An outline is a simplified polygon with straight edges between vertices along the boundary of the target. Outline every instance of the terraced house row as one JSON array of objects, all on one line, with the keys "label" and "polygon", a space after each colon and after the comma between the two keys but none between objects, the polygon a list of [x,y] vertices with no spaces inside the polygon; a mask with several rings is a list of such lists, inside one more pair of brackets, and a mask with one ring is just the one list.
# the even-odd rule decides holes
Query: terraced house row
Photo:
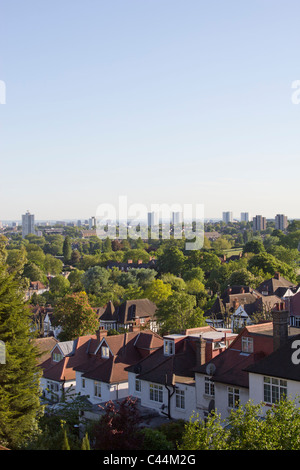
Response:
[{"label": "terraced house row", "polygon": [[300,366],[292,362],[293,347],[300,338],[299,329],[289,326],[289,313],[280,302],[273,310],[273,321],[246,326],[237,334],[228,329],[209,326],[187,330],[179,334],[174,334],[161,337],[155,332],[132,326],[129,331],[123,334],[108,336],[106,330],[100,328],[97,334],[80,337],[74,341],[60,342],[54,338],[41,338],[37,340],[39,346],[50,352],[40,365],[44,371],[41,385],[45,399],[53,401],[79,393],[87,398],[94,410],[88,417],[98,417],[101,407],[109,400],[119,400],[128,396],[135,397],[142,408],[162,418],[188,420],[196,414],[204,420],[213,408],[225,419],[233,409],[251,399],[255,403],[264,402],[266,409],[284,395],[295,399],[300,388]]}]

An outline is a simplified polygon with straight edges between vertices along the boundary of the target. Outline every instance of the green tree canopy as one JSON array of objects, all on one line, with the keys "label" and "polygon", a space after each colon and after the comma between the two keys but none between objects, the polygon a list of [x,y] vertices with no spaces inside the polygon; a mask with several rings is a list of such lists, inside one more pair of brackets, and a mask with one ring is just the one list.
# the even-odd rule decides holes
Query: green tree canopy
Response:
[{"label": "green tree canopy", "polygon": [[40,373],[37,367],[38,352],[32,341],[31,330],[30,312],[24,304],[23,298],[24,294],[18,273],[9,271],[6,263],[5,246],[0,242],[0,343],[5,346],[5,357],[4,364],[0,364],[0,444],[10,448],[16,448],[26,440],[37,427],[42,410],[40,402]]},{"label": "green tree canopy", "polygon": [[59,336],[60,341],[64,341],[73,340],[80,336],[88,334],[94,334],[99,327],[99,321],[96,313],[89,303],[87,294],[84,291],[67,295],[59,301],[55,307],[53,322],[54,326],[61,327],[62,330]]},{"label": "green tree canopy", "polygon": [[156,313],[157,319],[161,326],[162,333],[182,333],[185,329],[204,326],[206,323],[203,314],[200,309],[196,307],[196,297],[183,292],[173,292],[166,300],[162,300],[158,305],[158,308]]}]

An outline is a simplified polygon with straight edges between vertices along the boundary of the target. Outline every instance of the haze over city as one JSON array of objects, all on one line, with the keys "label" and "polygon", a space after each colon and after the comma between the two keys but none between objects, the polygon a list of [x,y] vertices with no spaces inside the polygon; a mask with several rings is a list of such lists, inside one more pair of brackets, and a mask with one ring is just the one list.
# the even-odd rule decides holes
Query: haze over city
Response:
[{"label": "haze over city", "polygon": [[141,203],[150,206],[155,203],[203,204],[206,218],[222,218],[222,211],[232,211],[236,218],[244,211],[272,218],[278,213],[299,219],[298,192],[300,106],[292,103],[292,83],[300,77],[298,57],[300,4],[287,0],[284,10],[280,1],[217,2],[165,0],[146,2],[117,0],[113,2],[57,0],[40,2],[30,0],[6,2],[1,6],[0,33],[0,79],[6,83],[6,104],[0,106],[1,201],[0,220],[18,220],[28,208],[38,220],[85,219],[94,214],[100,203],[116,204],[120,195],[127,195],[130,204]]}]

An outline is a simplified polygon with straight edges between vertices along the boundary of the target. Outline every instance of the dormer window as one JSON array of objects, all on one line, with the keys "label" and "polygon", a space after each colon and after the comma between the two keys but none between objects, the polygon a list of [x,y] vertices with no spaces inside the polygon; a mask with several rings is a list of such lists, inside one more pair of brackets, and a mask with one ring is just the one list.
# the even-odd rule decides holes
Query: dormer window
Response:
[{"label": "dormer window", "polygon": [[106,346],[102,346],[101,349],[101,357],[104,358],[109,358],[109,348]]},{"label": "dormer window", "polygon": [[174,354],[175,353],[174,342],[173,340],[169,340],[165,339],[164,342],[164,355],[169,356]]},{"label": "dormer window", "polygon": [[253,351],[253,338],[247,337],[242,337],[242,352],[245,353],[252,353]]},{"label": "dormer window", "polygon": [[63,355],[62,355],[58,353],[53,353],[52,358],[54,362],[58,362],[62,360],[63,359]]}]

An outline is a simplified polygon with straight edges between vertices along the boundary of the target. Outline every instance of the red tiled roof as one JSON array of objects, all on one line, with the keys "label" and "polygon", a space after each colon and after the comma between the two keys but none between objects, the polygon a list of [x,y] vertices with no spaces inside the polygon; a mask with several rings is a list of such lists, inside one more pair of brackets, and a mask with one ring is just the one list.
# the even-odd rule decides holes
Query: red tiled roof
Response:
[{"label": "red tiled roof", "polygon": [[[81,337],[76,340],[76,346],[73,354],[56,363],[49,359],[42,364],[45,378],[57,381],[70,380],[75,380],[76,376],[76,370],[82,372],[85,377],[109,383],[118,382],[126,380],[128,376],[125,368],[139,361],[142,357],[141,350],[147,350],[149,354],[154,350],[162,345],[163,339],[154,332],[146,330],[142,332],[130,332],[120,335],[106,336],[99,341],[96,335],[90,335]],[[101,342],[109,347],[111,353],[109,358],[101,358],[101,352],[97,351]]]}]

